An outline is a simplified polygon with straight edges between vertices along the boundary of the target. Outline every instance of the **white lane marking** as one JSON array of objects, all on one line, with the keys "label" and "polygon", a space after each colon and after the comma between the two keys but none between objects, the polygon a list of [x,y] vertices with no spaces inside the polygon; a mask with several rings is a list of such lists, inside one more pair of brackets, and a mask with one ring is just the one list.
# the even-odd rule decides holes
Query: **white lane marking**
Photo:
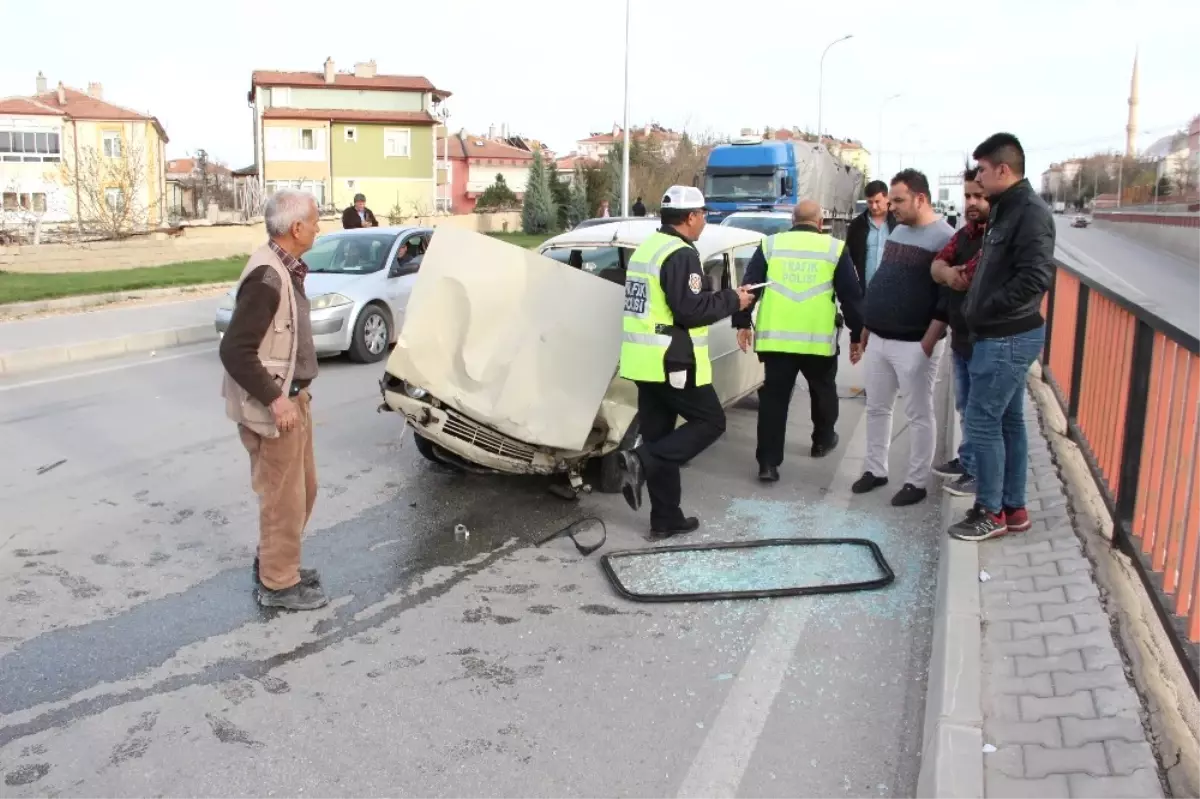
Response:
[{"label": "white lane marking", "polygon": [[[750,652],[714,722],[682,782],[676,795],[682,798],[711,798],[735,796],[749,764],[811,613],[797,610],[796,599],[777,599],[755,638]],[[864,413],[859,420],[840,460],[825,501],[838,508],[849,509],[852,494],[850,488],[861,472],[866,453],[866,427]]]},{"label": "white lane marking", "polygon": [[74,373],[60,375],[7,385],[0,385],[0,392],[33,387],[114,372],[137,367],[157,364],[204,354],[209,354],[217,351],[218,347],[209,347],[199,350],[160,357],[150,358],[147,353],[147,359],[129,363],[116,364],[111,366]]}]

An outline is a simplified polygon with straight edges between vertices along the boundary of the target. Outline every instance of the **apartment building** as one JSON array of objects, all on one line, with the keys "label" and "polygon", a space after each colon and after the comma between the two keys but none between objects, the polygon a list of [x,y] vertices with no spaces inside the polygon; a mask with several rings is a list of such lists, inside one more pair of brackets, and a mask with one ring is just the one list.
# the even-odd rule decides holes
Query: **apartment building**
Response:
[{"label": "apartment building", "polygon": [[59,84],[51,91],[43,73],[37,73],[34,95],[0,98],[0,222],[18,224],[37,220],[44,223],[91,222],[100,216],[108,216],[111,233],[156,226],[165,219],[165,146],[169,138],[156,117],[105,101],[101,83],[90,83],[85,92]]},{"label": "apartment building", "polygon": [[431,214],[438,205],[436,178],[440,154],[435,150],[436,130],[445,120],[442,103],[451,93],[436,88],[426,77],[377,74],[375,61],[355,64],[351,72],[338,72],[332,59],[327,59],[321,72],[254,71],[248,101],[253,110],[255,166],[266,195],[287,186],[311,192],[323,208],[342,208],[351,204],[355,193],[364,193],[374,211],[382,217],[395,207],[406,215]]}]

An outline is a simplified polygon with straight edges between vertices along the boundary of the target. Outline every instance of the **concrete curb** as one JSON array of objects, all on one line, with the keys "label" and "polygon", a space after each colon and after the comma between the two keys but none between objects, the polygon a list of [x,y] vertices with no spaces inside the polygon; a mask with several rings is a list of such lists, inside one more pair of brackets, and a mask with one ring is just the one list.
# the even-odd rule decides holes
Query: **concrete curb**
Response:
[{"label": "concrete curb", "polygon": [[[916,796],[978,799],[984,796],[981,647],[982,643],[978,548],[975,544],[959,541],[941,531],[932,645],[928,675],[921,761]],[[959,418],[953,407],[953,395],[946,379],[940,417],[950,423],[945,435],[944,457],[956,451],[960,437]],[[964,513],[971,502],[942,492],[941,515],[944,527]]]},{"label": "concrete curb", "polygon": [[119,337],[59,346],[23,350],[7,353],[0,353],[0,376],[30,372],[70,364],[117,357],[121,355],[153,351],[218,339],[215,327],[209,324],[131,334]]},{"label": "concrete curb", "polygon": [[49,311],[70,310],[82,310],[132,300],[152,300],[175,297],[212,290],[226,290],[234,286],[234,281],[162,288],[77,296],[27,302],[0,304],[0,321],[12,320]]}]

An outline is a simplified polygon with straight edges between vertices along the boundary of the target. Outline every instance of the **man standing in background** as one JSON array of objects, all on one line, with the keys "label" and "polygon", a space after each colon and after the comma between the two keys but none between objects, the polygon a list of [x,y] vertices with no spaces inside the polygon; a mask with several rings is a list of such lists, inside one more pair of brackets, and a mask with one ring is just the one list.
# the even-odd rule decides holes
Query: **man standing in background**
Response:
[{"label": "man standing in background", "polygon": [[946,323],[938,319],[939,291],[930,274],[934,257],[950,240],[954,231],[933,211],[927,177],[915,169],[905,169],[892,178],[890,203],[899,225],[891,232],[871,288],[864,295],[865,335],[867,446],[866,471],[851,489],[858,495],[887,484],[893,413],[897,388],[905,395],[910,435],[910,455],[905,484],[892,499],[893,506],[908,506],[926,499],[935,446],[933,391]]},{"label": "man standing in background", "polygon": [[378,227],[378,223],[374,214],[366,205],[365,194],[359,193],[355,195],[353,205],[343,212],[342,221],[344,229],[353,229],[369,227]]},{"label": "man standing in background", "polygon": [[895,215],[889,210],[888,185],[879,179],[868,183],[865,189],[867,209],[850,222],[847,232],[847,247],[858,274],[859,281],[865,294],[869,282],[878,270],[886,242],[898,223]]},{"label": "man standing in background", "polygon": [[969,370],[971,386],[965,413],[977,474],[976,504],[962,521],[950,527],[950,535],[963,540],[979,541],[1030,528],[1031,523],[1025,507],[1028,460],[1028,443],[1024,416],[1025,388],[1028,371],[1044,347],[1045,331],[1040,305],[1053,277],[1056,228],[1051,211],[1025,177],[1025,155],[1019,140],[1009,133],[997,133],[980,144],[972,154],[978,163],[977,180],[990,199],[991,213],[978,266],[961,308],[974,340]]},{"label": "man standing in background", "polygon": [[838,445],[835,427],[840,412],[836,381],[838,363],[836,315],[837,303],[841,305],[851,332],[851,358],[856,364],[860,356],[861,320],[861,288],[844,243],[821,231],[822,209],[815,201],[801,201],[794,210],[791,230],[768,237],[756,250],[746,269],[742,285],[753,285],[771,281],[769,286],[752,290],[760,304],[757,331],[751,332],[751,307],[733,315],[733,324],[738,330],[738,343],[744,353],[753,345],[765,369],[765,382],[759,392],[756,459],[759,465],[759,480],[777,482],[783,457],[789,405],[798,374],[803,374],[808,384],[813,428],[811,454],[815,458],[824,457]]},{"label": "man standing in background", "polygon": [[941,287],[940,310],[951,331],[950,344],[955,383],[955,405],[961,417],[962,433],[957,457],[932,469],[935,473],[952,481],[945,486],[946,491],[957,496],[974,496],[976,487],[974,460],[969,444],[969,434],[966,427],[965,411],[970,391],[969,367],[972,348],[969,331],[962,313],[962,305],[977,265],[990,208],[987,197],[976,179],[977,169],[971,168],[964,171],[963,180],[966,225],[956,232],[953,238],[937,256],[932,266],[932,276]]},{"label": "man standing in background", "polygon": [[310,249],[319,230],[318,208],[312,195],[295,190],[281,190],[269,197],[264,214],[269,241],[251,256],[239,281],[233,315],[219,349],[225,373],[222,389],[227,416],[238,424],[239,436],[250,458],[252,485],[260,504],[260,535],[254,567],[258,601],[264,607],[310,611],[328,604],[316,571],[301,568],[301,539],[315,502],[317,485],[313,451],[310,384],[317,374],[317,362],[304,283],[308,268],[301,257]]}]

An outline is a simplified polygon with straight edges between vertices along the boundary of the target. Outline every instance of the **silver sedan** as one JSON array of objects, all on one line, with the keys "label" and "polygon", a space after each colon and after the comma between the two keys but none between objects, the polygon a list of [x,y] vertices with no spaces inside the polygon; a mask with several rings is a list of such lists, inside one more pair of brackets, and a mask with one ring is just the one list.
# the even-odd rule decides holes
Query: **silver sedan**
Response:
[{"label": "silver sedan", "polygon": [[[310,270],[304,284],[310,302],[312,331],[318,355],[324,356],[347,352],[351,359],[360,362],[376,362],[383,359],[402,326],[409,298],[420,264],[433,233],[429,228],[401,227],[383,227],[339,231],[320,236],[304,259]],[[236,286],[223,300],[216,313],[215,328],[222,337],[229,326],[235,303]]]}]

